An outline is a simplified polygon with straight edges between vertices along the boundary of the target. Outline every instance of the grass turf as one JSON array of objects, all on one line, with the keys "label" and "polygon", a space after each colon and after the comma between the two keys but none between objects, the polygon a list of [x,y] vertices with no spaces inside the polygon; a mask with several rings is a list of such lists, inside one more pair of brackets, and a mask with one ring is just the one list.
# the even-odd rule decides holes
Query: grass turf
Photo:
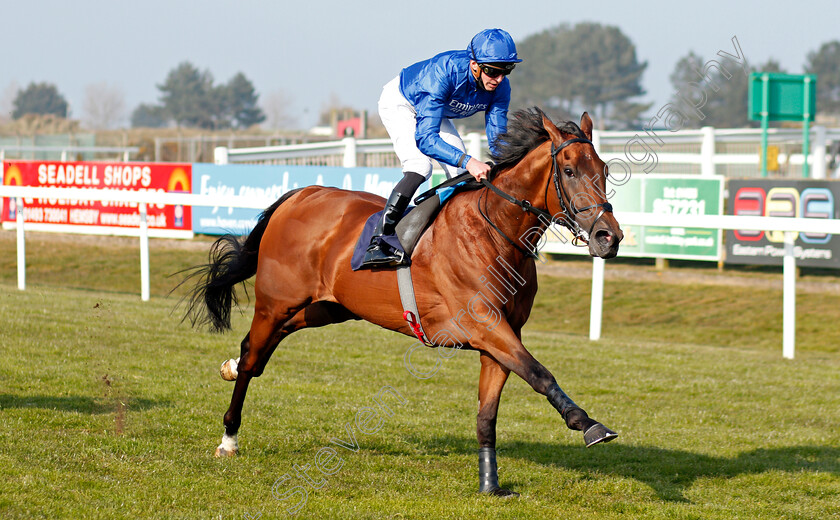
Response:
[{"label": "grass turf", "polygon": [[[532,354],[554,373],[562,387],[595,417],[622,434],[614,443],[585,450],[579,432],[568,431],[548,403],[514,376],[503,394],[498,427],[500,480],[523,496],[505,501],[477,495],[475,421],[478,366],[476,353],[460,352],[428,380],[415,379],[402,365],[409,339],[361,322],[299,332],[282,342],[263,376],[253,381],[245,404],[239,458],[213,459],[233,385],[218,378],[218,363],[236,355],[249,320],[248,312],[234,316],[235,333],[219,336],[189,329],[172,310],[178,295],[163,297],[176,281],[163,275],[203,260],[202,250],[174,248],[152,241],[152,301],[139,302],[136,248],[121,242],[96,246],[32,241],[28,291],[14,288],[13,251],[0,250],[0,311],[3,315],[0,374],[0,478],[0,516],[7,518],[258,518],[285,518],[301,494],[282,501],[275,498],[299,485],[309,494],[294,518],[829,518],[840,513],[840,361],[834,328],[839,312],[830,294],[800,295],[797,359],[781,359],[781,293],[770,289],[650,283],[631,280],[607,283],[604,340],[587,341],[589,280],[545,277],[524,340]],[[373,434],[365,435],[352,425],[356,413],[386,384],[406,398]],[[315,469],[317,451],[332,446],[341,457],[341,469],[326,477]],[[360,448],[351,452],[331,442],[332,438],[348,439],[348,422]],[[318,490],[294,474],[308,464]],[[69,263],[83,249],[95,262]],[[435,352],[426,351],[419,361],[430,363]],[[271,491],[287,473],[291,478]]]}]

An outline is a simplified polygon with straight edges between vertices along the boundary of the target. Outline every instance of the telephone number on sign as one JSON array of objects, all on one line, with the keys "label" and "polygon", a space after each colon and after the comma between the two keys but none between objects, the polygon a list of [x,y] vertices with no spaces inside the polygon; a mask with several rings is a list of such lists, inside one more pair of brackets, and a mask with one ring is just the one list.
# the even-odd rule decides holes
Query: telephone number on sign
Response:
[{"label": "telephone number on sign", "polygon": [[653,213],[658,214],[673,214],[696,215],[701,215],[705,214],[705,210],[706,200],[674,199],[655,199],[653,202]]}]

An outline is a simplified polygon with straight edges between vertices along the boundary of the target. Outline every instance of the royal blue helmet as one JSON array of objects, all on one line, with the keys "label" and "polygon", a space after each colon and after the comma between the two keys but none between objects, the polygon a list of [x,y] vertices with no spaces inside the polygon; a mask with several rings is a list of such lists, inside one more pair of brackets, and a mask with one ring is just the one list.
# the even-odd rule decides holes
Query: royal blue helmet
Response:
[{"label": "royal blue helmet", "polygon": [[479,63],[517,63],[522,61],[517,55],[515,44],[510,34],[503,30],[495,28],[496,29],[485,29],[473,37],[468,48],[471,59]]}]

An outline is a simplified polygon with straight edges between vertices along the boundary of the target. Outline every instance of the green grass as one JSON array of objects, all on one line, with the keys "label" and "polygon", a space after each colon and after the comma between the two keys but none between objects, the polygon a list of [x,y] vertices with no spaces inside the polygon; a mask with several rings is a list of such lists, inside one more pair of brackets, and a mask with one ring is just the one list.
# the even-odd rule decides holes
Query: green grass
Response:
[{"label": "green grass", "polygon": [[[506,386],[497,427],[501,483],[523,494],[507,501],[477,495],[475,421],[478,366],[476,353],[463,352],[444,362],[436,376],[422,381],[410,376],[401,363],[410,340],[364,323],[350,323],[296,333],[281,344],[263,376],[252,382],[244,410],[239,458],[213,459],[233,385],[218,378],[219,362],[235,355],[251,316],[236,314],[233,333],[219,336],[189,329],[172,310],[178,296],[164,297],[176,280],[163,276],[204,259],[203,251],[177,249],[152,241],[152,301],[140,303],[137,251],[130,245],[96,246],[32,240],[27,292],[14,288],[14,249],[0,239],[0,422],[0,518],[286,518],[291,501],[280,502],[272,496],[272,484],[307,463],[314,478],[315,454],[334,437],[346,438],[345,426],[383,385],[392,385],[407,399],[375,434],[356,433],[358,452],[339,451],[344,464],[319,490],[312,490],[296,518],[347,518],[796,519],[837,517],[840,507],[840,367],[835,327],[840,310],[829,294],[800,295],[797,359],[781,359],[781,292],[749,288],[608,281],[603,340],[587,341],[589,281],[545,277],[524,339],[532,354],[547,366],[576,401],[622,435],[611,444],[585,449],[579,433],[567,430],[549,404],[514,376]],[[94,263],[74,261],[84,249]],[[296,476],[283,490],[302,483]]]},{"label": "green grass", "polygon": [[[605,282],[602,336],[606,338],[643,338],[659,342],[691,343],[742,348],[774,349],[781,355],[782,341],[782,291],[759,287],[712,285],[672,285],[628,280]],[[589,335],[591,280],[541,277],[540,288],[529,325],[530,330],[557,331]],[[796,355],[811,352],[840,353],[840,327],[834,326],[840,317],[837,294],[799,292],[796,303]]]}]

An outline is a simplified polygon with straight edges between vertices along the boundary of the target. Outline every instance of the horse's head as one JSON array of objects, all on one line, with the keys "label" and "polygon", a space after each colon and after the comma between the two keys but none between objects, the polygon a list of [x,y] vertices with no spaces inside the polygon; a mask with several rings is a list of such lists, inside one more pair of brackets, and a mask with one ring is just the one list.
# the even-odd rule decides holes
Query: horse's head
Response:
[{"label": "horse's head", "polygon": [[590,254],[606,259],[616,257],[619,243],[623,238],[623,234],[612,212],[612,208],[606,197],[606,180],[608,173],[607,165],[598,156],[591,141],[593,124],[587,112],[581,118],[580,129],[586,138],[571,132],[572,128],[563,127],[559,128],[543,114],[542,118],[544,127],[551,139],[552,175],[556,198],[548,197],[546,201],[548,211],[557,217],[562,218],[567,227],[575,234],[577,239],[587,242]]}]

